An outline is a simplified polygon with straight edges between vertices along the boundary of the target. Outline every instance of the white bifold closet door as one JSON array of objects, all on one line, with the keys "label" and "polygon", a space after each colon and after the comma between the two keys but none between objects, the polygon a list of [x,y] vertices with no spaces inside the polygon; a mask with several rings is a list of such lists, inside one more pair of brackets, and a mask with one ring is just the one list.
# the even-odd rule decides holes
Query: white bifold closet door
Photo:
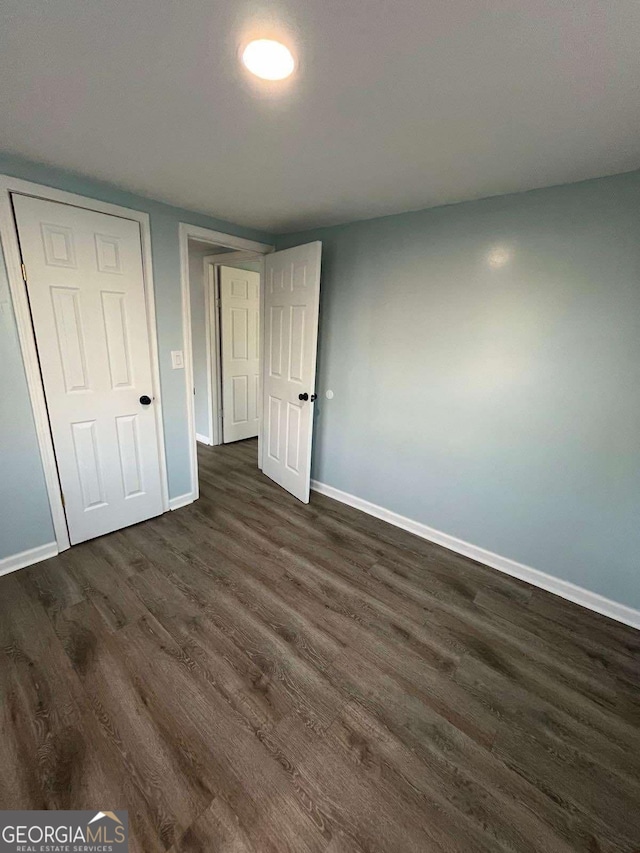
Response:
[{"label": "white bifold closet door", "polygon": [[264,316],[264,393],[262,466],[264,473],[300,500],[309,503],[310,478],[320,286],[321,242],[314,242],[265,256]]},{"label": "white bifold closet door", "polygon": [[222,266],[219,271],[220,281],[221,361],[223,425],[223,443],[232,442],[257,436],[259,428],[259,301],[260,273]]},{"label": "white bifold closet door", "polygon": [[21,250],[26,270],[27,288],[71,544],[77,543],[160,514],[163,510],[158,434],[154,409],[150,344],[145,298],[140,230],[138,222],[63,204],[15,194],[13,200]]}]

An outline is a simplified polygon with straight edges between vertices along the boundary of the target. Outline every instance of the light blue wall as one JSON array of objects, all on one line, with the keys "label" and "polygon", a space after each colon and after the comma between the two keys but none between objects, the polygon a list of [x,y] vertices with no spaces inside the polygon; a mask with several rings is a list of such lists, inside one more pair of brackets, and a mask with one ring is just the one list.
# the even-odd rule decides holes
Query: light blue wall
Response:
[{"label": "light blue wall", "polygon": [[[32,181],[148,213],[150,217],[162,396],[170,498],[190,491],[189,440],[186,417],[186,394],[183,370],[171,370],[170,350],[183,348],[181,315],[180,267],[178,225],[181,221],[261,241],[272,242],[264,233],[150,200],[118,189],[109,185],[0,153],[0,173]],[[53,540],[33,424],[29,417],[18,411],[27,391],[21,364],[15,369],[2,366],[2,415],[0,419],[0,477],[9,467],[21,485],[22,503],[1,493],[0,558]],[[15,339],[10,337],[13,324],[12,311],[5,299],[5,317],[2,324],[2,351],[15,352]],[[12,398],[6,398],[4,384],[8,380]],[[17,461],[16,447],[22,448],[22,461]],[[42,519],[42,505],[47,507],[44,523]],[[14,396],[17,402],[15,413],[12,405]],[[36,448],[36,456],[28,448]],[[4,478],[0,488],[6,488]]]},{"label": "light blue wall", "polygon": [[[459,538],[637,608],[640,597],[640,172],[621,176],[356,223],[278,238],[278,249],[313,240],[323,240],[318,400],[313,477]],[[330,402],[322,396],[329,387],[336,393]]]}]

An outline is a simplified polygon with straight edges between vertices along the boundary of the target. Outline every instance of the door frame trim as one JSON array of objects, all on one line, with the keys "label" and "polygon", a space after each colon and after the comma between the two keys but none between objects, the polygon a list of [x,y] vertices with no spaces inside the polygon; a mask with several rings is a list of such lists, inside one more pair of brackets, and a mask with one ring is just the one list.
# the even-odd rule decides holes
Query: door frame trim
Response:
[{"label": "door frame trim", "polygon": [[[194,376],[191,316],[191,293],[189,279],[189,267],[188,240],[192,239],[218,246],[234,249],[241,252],[248,252],[264,255],[275,251],[274,245],[256,241],[186,223],[180,221],[179,228],[183,340],[184,352],[185,389],[187,408],[187,424],[189,436],[190,469],[191,475],[191,492],[184,496],[186,504],[196,500],[199,496],[196,430],[195,425]],[[210,307],[207,305],[205,328],[209,326]],[[205,289],[205,300],[208,300],[208,280]],[[211,343],[209,338],[209,356]],[[208,365],[208,381],[210,369]],[[212,379],[208,384],[210,388]]]},{"label": "door frame trim", "polygon": [[166,460],[160,379],[153,271],[152,264],[150,218],[146,213],[6,175],[0,174],[0,235],[27,382],[58,551],[66,550],[71,546],[58,476],[55,453],[48,415],[45,393],[39,368],[35,335],[33,328],[25,283],[23,279],[18,233],[11,202],[11,193],[17,193],[48,201],[61,203],[134,221],[140,225],[144,290],[150,348],[152,378],[161,480],[161,494],[163,511],[169,510],[167,466]]}]

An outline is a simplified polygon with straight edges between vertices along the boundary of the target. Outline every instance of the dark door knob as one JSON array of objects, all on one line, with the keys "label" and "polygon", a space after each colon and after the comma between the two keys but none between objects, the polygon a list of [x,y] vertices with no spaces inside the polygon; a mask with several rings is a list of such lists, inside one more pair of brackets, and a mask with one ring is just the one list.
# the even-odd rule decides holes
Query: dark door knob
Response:
[{"label": "dark door knob", "polygon": [[303,401],[307,401],[309,398],[309,396],[307,392],[303,392],[305,393],[300,393],[298,396],[299,400]]},{"label": "dark door knob", "polygon": [[317,393],[316,395],[315,393],[311,395],[310,400],[312,402],[314,402],[317,398]]},{"label": "dark door knob", "polygon": [[142,395],[139,399],[139,401],[142,405],[146,406],[150,405],[152,401],[150,397],[146,395]]}]

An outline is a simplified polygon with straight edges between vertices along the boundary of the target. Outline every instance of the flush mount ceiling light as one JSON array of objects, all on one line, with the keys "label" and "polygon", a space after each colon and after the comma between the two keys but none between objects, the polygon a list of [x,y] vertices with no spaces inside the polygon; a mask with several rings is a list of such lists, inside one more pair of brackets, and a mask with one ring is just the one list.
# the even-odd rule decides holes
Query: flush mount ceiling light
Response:
[{"label": "flush mount ceiling light", "polygon": [[242,61],[249,71],[260,78],[273,81],[285,79],[293,72],[295,64],[292,54],[284,44],[270,39],[260,39],[249,42],[242,54]]}]

